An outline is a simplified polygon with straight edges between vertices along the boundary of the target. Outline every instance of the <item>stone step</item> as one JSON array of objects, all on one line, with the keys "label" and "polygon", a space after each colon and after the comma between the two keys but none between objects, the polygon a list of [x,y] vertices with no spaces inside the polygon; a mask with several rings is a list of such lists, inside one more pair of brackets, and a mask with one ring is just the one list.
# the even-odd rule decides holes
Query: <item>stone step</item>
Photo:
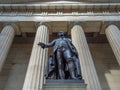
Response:
[{"label": "stone step", "polygon": [[0,74],[0,81],[3,80],[7,80],[8,76],[9,75],[5,75],[1,76]]},{"label": "stone step", "polygon": [[114,83],[112,82],[116,83],[119,83],[120,85],[120,75],[115,75],[109,74],[105,74],[106,78],[109,83]]},{"label": "stone step", "polygon": [[[8,80],[5,86],[5,90],[14,90],[16,87],[16,90],[21,90],[21,89],[23,86],[24,79],[25,77],[25,73],[27,69],[27,65],[25,64],[15,64],[12,68],[10,73],[9,76]],[[11,84],[11,82],[12,82],[12,83]]]},{"label": "stone step", "polygon": [[3,76],[4,74],[4,76],[9,74],[10,70],[11,69],[4,69],[1,73],[0,71],[0,76]]},{"label": "stone step", "polygon": [[114,75],[119,75],[120,77],[120,70],[119,69],[117,70],[110,70],[111,74]]},{"label": "stone step", "polygon": [[0,90],[5,90],[3,89],[6,83],[6,80],[0,80]]},{"label": "stone step", "polygon": [[11,62],[10,64],[5,64],[2,70],[10,70],[12,66]]}]

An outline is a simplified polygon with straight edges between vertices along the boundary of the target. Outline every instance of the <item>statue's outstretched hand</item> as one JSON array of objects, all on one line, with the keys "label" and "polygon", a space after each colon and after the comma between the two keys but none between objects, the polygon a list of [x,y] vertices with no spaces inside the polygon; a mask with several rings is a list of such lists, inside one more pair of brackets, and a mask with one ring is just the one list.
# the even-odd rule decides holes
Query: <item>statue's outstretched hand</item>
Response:
[{"label": "statue's outstretched hand", "polygon": [[41,42],[39,42],[38,45],[42,47],[44,49],[45,48],[45,44]]}]

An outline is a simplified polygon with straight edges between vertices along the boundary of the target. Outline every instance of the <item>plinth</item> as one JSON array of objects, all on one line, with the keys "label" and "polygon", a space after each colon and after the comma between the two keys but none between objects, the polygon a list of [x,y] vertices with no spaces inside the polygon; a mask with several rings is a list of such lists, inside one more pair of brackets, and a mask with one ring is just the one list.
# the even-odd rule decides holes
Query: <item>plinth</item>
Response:
[{"label": "plinth", "polygon": [[46,80],[46,82],[43,86],[43,90],[86,90],[87,84],[84,83],[84,80]]}]

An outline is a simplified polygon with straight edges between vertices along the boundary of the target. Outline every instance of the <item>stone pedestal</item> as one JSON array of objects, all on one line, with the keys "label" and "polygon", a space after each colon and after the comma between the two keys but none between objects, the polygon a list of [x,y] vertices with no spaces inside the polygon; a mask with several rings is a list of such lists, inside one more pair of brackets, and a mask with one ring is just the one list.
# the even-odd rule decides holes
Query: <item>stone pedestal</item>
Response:
[{"label": "stone pedestal", "polygon": [[87,85],[85,83],[84,85],[84,80],[47,80],[43,87],[43,90],[86,90]]}]

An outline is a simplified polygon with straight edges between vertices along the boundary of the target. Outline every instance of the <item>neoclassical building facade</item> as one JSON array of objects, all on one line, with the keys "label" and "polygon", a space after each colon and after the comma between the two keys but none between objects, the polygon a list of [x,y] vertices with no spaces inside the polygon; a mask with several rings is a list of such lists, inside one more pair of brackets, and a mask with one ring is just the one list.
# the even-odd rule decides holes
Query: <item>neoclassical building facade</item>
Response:
[{"label": "neoclassical building facade", "polygon": [[110,1],[112,0],[69,0],[65,1],[47,0],[48,1],[40,0],[16,0],[8,1],[10,0],[5,0],[0,2],[0,90],[44,90],[45,84],[45,80],[44,73],[48,58],[49,54],[52,52],[52,48],[48,49],[43,49],[37,45],[39,41],[40,42],[48,43],[57,37],[57,33],[60,31],[65,31],[69,37],[70,37],[78,52],[79,56],[82,74],[84,80],[86,85],[87,85],[86,90],[119,90],[120,86],[120,65],[119,67],[120,61],[120,29],[119,31],[120,25],[120,1],[118,0]]}]

